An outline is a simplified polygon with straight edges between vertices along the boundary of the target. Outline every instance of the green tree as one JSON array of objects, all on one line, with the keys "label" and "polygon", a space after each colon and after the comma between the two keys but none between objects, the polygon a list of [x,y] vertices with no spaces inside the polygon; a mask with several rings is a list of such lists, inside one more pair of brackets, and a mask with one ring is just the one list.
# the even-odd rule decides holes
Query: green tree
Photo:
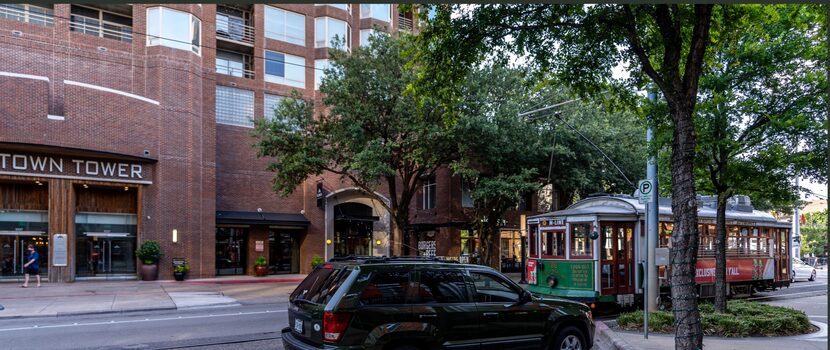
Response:
[{"label": "green tree", "polygon": [[805,224],[801,226],[802,252],[804,254],[812,254],[815,256],[827,256],[828,250],[828,225],[827,221],[828,217],[828,212],[826,209],[822,212],[810,213],[805,214]]},{"label": "green tree", "polygon": [[[452,111],[460,96],[446,81],[463,79],[466,70],[487,55],[509,59],[507,52],[530,56],[532,66],[541,74],[551,73],[583,93],[605,90],[618,91],[642,87],[646,77],[657,86],[666,102],[673,131],[671,168],[674,223],[671,257],[671,284],[677,333],[675,344],[678,349],[702,349],[702,334],[694,284],[696,258],[698,243],[696,195],[694,177],[694,160],[696,143],[693,116],[697,101],[698,85],[709,42],[714,5],[597,5],[585,6],[534,4],[512,4],[508,5],[482,5],[469,8],[460,5],[438,6],[437,14],[423,33],[424,58],[432,69],[421,75],[419,88],[437,94],[449,109],[448,118],[453,119]],[[612,85],[611,70],[623,61],[629,62],[630,80]]]},{"label": "green tree", "polygon": [[[438,167],[455,158],[456,147],[442,121],[443,110],[439,105],[405,90],[415,79],[417,70],[403,53],[413,48],[410,36],[402,35],[400,39],[379,35],[371,37],[369,46],[355,48],[349,53],[338,50],[330,50],[333,60],[320,87],[323,107],[318,109],[312,101],[302,100],[297,93],[292,99],[286,99],[275,109],[275,117],[257,121],[255,131],[257,139],[255,146],[259,156],[273,158],[267,169],[275,172],[273,190],[283,195],[290,194],[310,176],[328,172],[339,175],[382,204],[392,217],[392,254],[401,255],[403,231],[408,225],[410,203],[424,179],[432,175]],[[384,189],[389,193],[388,203],[377,192]]]},{"label": "green tree", "polygon": [[464,101],[457,122],[450,126],[458,143],[459,159],[451,164],[454,173],[460,176],[469,185],[477,216],[473,223],[480,237],[479,255],[481,263],[494,267],[499,267],[499,223],[508,210],[515,208],[525,193],[537,190],[541,184],[537,167],[545,157],[543,146],[535,125],[518,115],[528,104],[531,94],[521,72],[498,66],[487,66],[470,73],[463,86]]},{"label": "green tree", "polygon": [[[695,165],[697,185],[700,191],[717,195],[717,232],[715,238],[716,274],[715,283],[715,310],[721,313],[726,313],[726,210],[729,199],[736,194],[750,195],[759,208],[792,208],[798,199],[798,192],[792,181],[792,177],[823,173],[810,160],[825,153],[826,140],[820,132],[825,101],[826,77],[819,70],[821,61],[827,57],[824,36],[820,30],[820,20],[824,15],[813,6],[799,5],[736,5],[718,8],[721,15],[716,17],[719,34],[713,45],[715,52],[701,79],[700,98],[695,116],[699,147]],[[811,145],[803,150],[798,147],[805,140]],[[815,176],[826,182],[826,174]]]}]

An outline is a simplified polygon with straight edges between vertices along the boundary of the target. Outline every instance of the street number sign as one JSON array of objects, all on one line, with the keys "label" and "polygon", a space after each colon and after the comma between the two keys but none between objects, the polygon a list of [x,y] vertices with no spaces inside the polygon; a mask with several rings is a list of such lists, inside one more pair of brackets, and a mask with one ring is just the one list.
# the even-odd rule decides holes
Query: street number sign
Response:
[{"label": "street number sign", "polygon": [[654,186],[652,180],[640,180],[638,185],[639,195],[639,203],[644,204],[652,202],[652,193],[654,190]]}]

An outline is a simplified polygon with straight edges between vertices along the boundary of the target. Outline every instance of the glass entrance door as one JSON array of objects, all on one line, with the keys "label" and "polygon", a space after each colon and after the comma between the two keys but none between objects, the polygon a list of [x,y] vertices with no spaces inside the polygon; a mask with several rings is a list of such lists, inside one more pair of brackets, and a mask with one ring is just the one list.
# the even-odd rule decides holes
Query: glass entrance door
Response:
[{"label": "glass entrance door", "polygon": [[245,266],[247,247],[246,243],[248,228],[230,227],[216,227],[216,275],[240,275],[245,274]]},{"label": "glass entrance door", "polygon": [[288,273],[298,273],[299,269],[298,262],[298,251],[296,245],[296,241],[291,234],[298,234],[300,231],[295,231],[271,229],[269,232],[269,273],[273,274]]},{"label": "glass entrance door", "polygon": [[49,252],[48,241],[48,214],[44,211],[32,211],[0,210],[0,278],[16,279],[23,276],[24,272],[23,266],[28,256],[27,245],[32,244],[40,257],[39,263],[41,276],[46,278],[48,271],[48,256]]},{"label": "glass entrance door", "polygon": [[78,238],[76,247],[77,253],[76,265],[77,277],[108,277],[116,275],[132,275],[136,274],[135,243],[135,237],[131,237],[127,234],[111,233],[107,234],[103,233],[98,234],[89,232],[81,234],[84,236]]}]

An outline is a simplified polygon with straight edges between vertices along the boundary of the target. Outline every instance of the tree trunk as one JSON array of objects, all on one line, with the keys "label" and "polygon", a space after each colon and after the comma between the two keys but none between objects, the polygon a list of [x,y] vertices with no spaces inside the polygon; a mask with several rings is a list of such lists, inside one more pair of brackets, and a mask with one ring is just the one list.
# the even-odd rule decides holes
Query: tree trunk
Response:
[{"label": "tree trunk", "polygon": [[675,105],[671,112],[674,126],[671,169],[672,179],[672,209],[674,217],[674,225],[671,240],[672,245],[670,253],[671,273],[671,293],[675,325],[675,347],[679,350],[702,350],[702,335],[695,279],[695,268],[697,257],[698,243],[697,220],[697,207],[693,168],[694,162],[696,139],[692,116],[692,106],[684,105],[680,102],[681,106]]},{"label": "tree trunk", "polygon": [[499,257],[499,240],[498,220],[501,216],[491,216],[492,217],[488,217],[488,222],[484,225],[482,225],[481,235],[480,264],[492,267],[498,270],[500,268]]},{"label": "tree trunk", "polygon": [[389,243],[390,247],[390,256],[402,256],[404,250],[403,248],[409,244],[404,239],[404,230],[408,223],[408,208],[405,212],[399,208],[395,208],[393,213],[390,214],[392,218],[391,223],[391,235]]},{"label": "tree trunk", "polygon": [[726,263],[726,240],[725,215],[727,200],[722,192],[718,196],[716,224],[715,251],[716,266],[715,273],[715,296],[714,307],[716,312],[721,313],[726,313],[727,300]]}]

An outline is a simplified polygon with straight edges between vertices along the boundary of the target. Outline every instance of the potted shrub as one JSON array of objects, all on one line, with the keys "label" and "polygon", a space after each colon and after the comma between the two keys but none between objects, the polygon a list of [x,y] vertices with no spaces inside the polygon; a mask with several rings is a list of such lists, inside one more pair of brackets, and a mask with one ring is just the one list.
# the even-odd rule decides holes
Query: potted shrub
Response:
[{"label": "potted shrub", "polygon": [[263,256],[259,256],[255,261],[254,265],[255,275],[255,276],[260,277],[266,276],[268,273],[268,266],[266,258]]},{"label": "potted shrub", "polygon": [[136,252],[136,256],[141,260],[142,264],[140,272],[141,279],[147,281],[152,281],[158,279],[158,262],[163,255],[159,243],[154,240],[148,240],[144,242]]},{"label": "potted shrub", "polygon": [[180,264],[182,265],[178,265],[174,266],[174,277],[176,281],[183,281],[185,277],[185,274],[190,270],[189,265],[185,264]]},{"label": "potted shrub", "polygon": [[312,258],[311,262],[311,266],[312,270],[316,268],[316,267],[325,263],[325,261],[323,257],[318,255],[314,255]]}]

